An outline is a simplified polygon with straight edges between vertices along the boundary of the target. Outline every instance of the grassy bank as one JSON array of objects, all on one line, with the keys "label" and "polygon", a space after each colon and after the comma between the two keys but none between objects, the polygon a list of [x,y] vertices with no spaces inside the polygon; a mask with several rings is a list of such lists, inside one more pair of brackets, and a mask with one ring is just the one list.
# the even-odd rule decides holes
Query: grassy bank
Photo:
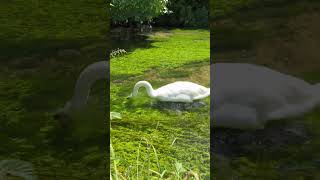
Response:
[{"label": "grassy bank", "polygon": [[[147,80],[156,88],[166,84],[180,80],[187,80],[209,87],[209,32],[204,30],[177,30],[161,30],[149,35],[150,46],[147,48],[138,48],[122,56],[111,59],[111,88],[110,92],[111,100],[111,111],[115,111],[122,114],[122,120],[115,120],[111,122],[111,139],[116,159],[112,162],[117,164],[116,168],[112,168],[112,174],[116,174],[115,170],[124,177],[138,177],[142,178],[151,177],[160,177],[163,172],[163,177],[179,178],[186,177],[185,173],[191,170],[197,174],[203,179],[209,179],[209,106],[209,98],[205,99],[206,106],[197,108],[185,109],[176,109],[177,104],[173,105],[157,102],[147,97],[143,89],[137,98],[128,101],[126,97],[130,94],[135,83],[140,80]],[[183,166],[186,171],[182,171]]]}]

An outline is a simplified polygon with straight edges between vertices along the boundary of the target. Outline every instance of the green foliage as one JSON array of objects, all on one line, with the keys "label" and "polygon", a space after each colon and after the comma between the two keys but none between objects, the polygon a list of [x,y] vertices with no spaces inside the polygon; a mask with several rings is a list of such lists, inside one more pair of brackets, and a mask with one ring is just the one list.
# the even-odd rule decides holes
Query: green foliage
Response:
[{"label": "green foliage", "polygon": [[145,21],[149,22],[154,18],[159,16],[160,15],[168,12],[166,5],[167,5],[168,0],[112,0],[111,13],[112,18],[113,22],[118,23],[126,22],[128,21],[137,22],[139,23]]},{"label": "green foliage", "polygon": [[173,12],[172,13],[161,16],[160,18],[156,20],[156,24],[163,26],[184,27],[207,27],[208,25],[208,18],[209,14],[208,7],[208,1],[204,0],[171,0],[168,6],[168,9]]}]

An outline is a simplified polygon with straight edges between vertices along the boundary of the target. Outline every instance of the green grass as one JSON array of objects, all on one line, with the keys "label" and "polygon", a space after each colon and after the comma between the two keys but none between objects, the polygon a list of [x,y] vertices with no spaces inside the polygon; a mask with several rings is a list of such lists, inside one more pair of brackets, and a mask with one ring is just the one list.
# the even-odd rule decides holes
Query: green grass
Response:
[{"label": "green grass", "polygon": [[[210,166],[209,149],[210,135],[209,124],[209,98],[206,99],[207,106],[195,109],[185,110],[178,112],[169,108],[163,108],[163,103],[157,102],[147,97],[145,90],[141,90],[139,94],[135,99],[127,100],[126,97],[130,94],[135,83],[140,80],[147,80],[156,88],[166,84],[179,80],[189,80],[201,84],[205,86],[209,86],[209,32],[204,30],[178,30],[166,30],[158,31],[149,37],[151,42],[151,48],[137,49],[123,56],[111,59],[111,86],[110,90],[111,102],[111,110],[122,114],[122,120],[112,120],[111,125],[111,140],[116,158],[116,173],[114,168],[112,171],[113,176],[118,173],[127,178],[136,179],[137,176],[143,179],[149,177],[160,178],[162,172],[165,178],[182,179],[188,171],[196,173],[203,179],[209,179],[209,170]],[[183,166],[186,171],[178,175],[177,167]],[[201,70],[206,67],[206,71]]]},{"label": "green grass", "polygon": [[14,39],[18,40],[51,39],[77,39],[95,37],[104,37],[109,28],[108,20],[107,1],[94,1],[80,0],[76,2],[63,0],[52,1],[30,0],[25,1],[21,0],[17,0],[13,1],[9,0],[0,1],[0,10],[1,14],[0,19],[0,24],[1,30],[0,35],[1,39],[10,40]]},{"label": "green grass", "polygon": [[215,169],[212,175],[217,179],[224,179],[241,178],[250,180],[259,179],[273,180],[282,179],[291,179],[295,180],[306,179],[320,179],[319,168],[320,170],[319,161],[320,156],[319,152],[320,148],[319,142],[320,138],[319,130],[320,126],[319,120],[320,114],[319,108],[314,111],[309,113],[305,117],[297,120],[303,121],[310,136],[307,141],[302,144],[288,144],[284,146],[276,151],[270,151],[271,148],[261,144],[259,145],[248,144],[249,152],[235,155],[232,157],[227,157],[224,159],[219,159],[215,157]]},{"label": "green grass", "polygon": [[[273,17],[286,15],[296,15],[300,13],[306,12],[306,8],[311,7],[308,5],[316,5],[318,0],[231,0],[227,1],[223,0],[210,0],[210,17],[212,20],[223,19],[231,17],[238,18],[244,17],[247,12],[254,12],[255,10],[259,10],[259,13],[255,14],[256,15],[260,14],[259,17],[266,16],[273,16]],[[252,19],[255,17],[245,17],[248,19]],[[243,15],[240,14],[245,14]]]},{"label": "green grass", "polygon": [[119,76],[123,75],[127,76],[140,75],[144,73],[144,71],[149,70],[156,67],[163,68],[175,68],[187,63],[209,61],[210,45],[209,36],[209,32],[206,30],[182,30],[179,29],[175,30],[168,31],[161,32],[161,31],[150,36],[148,40],[151,41],[151,48],[143,48],[135,49],[134,52],[129,52],[128,55],[115,58],[112,59],[111,64],[111,76]]},{"label": "green grass", "polygon": [[291,19],[307,12],[318,11],[320,7],[318,2],[313,0],[306,0],[308,1],[300,0],[291,1],[285,0],[270,0],[266,1],[252,0],[233,0],[229,1],[221,0],[213,0],[211,3],[211,13],[210,24],[213,37],[213,48],[211,52],[218,52],[228,50],[241,50],[245,49],[248,50],[256,48],[264,40],[268,40],[274,37],[291,39],[295,31],[290,26],[286,25],[289,19]]}]

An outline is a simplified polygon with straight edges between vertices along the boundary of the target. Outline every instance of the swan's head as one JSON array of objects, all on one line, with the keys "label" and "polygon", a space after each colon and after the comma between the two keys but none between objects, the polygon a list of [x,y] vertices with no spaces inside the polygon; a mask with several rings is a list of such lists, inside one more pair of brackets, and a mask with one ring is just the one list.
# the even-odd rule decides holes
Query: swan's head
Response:
[{"label": "swan's head", "polygon": [[59,108],[58,110],[54,112],[54,116],[53,114],[54,119],[60,119],[65,117],[68,116],[69,112],[70,114],[71,109],[71,105],[70,101],[68,101],[63,108]]},{"label": "swan's head", "polygon": [[65,106],[60,110],[65,113],[69,113],[71,110],[71,103],[69,100],[68,102],[66,102]]},{"label": "swan's head", "polygon": [[131,99],[133,96],[132,92],[127,98],[127,99]]},{"label": "swan's head", "polygon": [[138,92],[140,87],[145,87],[149,96],[154,97],[155,97],[155,93],[150,83],[146,81],[140,81],[136,83],[133,89],[133,92],[126,98],[129,99],[133,97],[137,96]]}]

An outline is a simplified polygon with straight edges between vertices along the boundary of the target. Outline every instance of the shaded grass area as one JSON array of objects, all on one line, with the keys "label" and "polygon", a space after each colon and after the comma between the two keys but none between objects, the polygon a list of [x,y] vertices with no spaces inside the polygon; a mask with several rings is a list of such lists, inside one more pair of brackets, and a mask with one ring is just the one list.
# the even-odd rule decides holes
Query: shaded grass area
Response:
[{"label": "shaded grass area", "polygon": [[[105,42],[108,37],[107,35],[109,27],[108,19],[107,2],[101,1],[92,1],[82,0],[74,2],[64,0],[50,1],[30,0],[26,1],[18,0],[12,1],[8,0],[0,2],[0,29],[1,27],[0,37],[2,40],[0,44],[1,52],[0,57],[1,63],[7,58],[13,58],[31,56],[47,57],[61,49],[65,49],[70,48],[77,49],[89,43]],[[109,46],[109,42],[108,44],[104,44],[104,46]]]},{"label": "shaded grass area", "polygon": [[[293,15],[297,15],[297,13],[302,13],[306,11],[305,7],[311,7],[308,5],[313,5],[317,4],[317,0],[231,0],[227,1],[221,0],[210,0],[210,16],[211,20],[223,19],[232,17],[237,18],[243,18],[244,16],[240,14],[252,13],[256,10],[260,10],[259,14],[253,13],[257,16],[262,17],[271,16],[276,17],[274,16]],[[248,20],[255,17],[248,17]],[[283,11],[280,11],[279,8],[283,9]]]},{"label": "shaded grass area", "polygon": [[317,179],[320,177],[319,170],[320,167],[319,162],[319,153],[320,148],[319,143],[319,109],[317,109],[307,114],[303,118],[295,119],[282,120],[279,122],[272,122],[267,128],[271,129],[277,127],[284,127],[294,121],[301,122],[306,129],[308,135],[306,140],[302,141],[298,140],[296,144],[292,143],[283,143],[280,147],[274,148],[275,144],[266,144],[262,142],[259,144],[253,143],[243,144],[239,145],[246,149],[246,151],[236,154],[231,157],[220,157],[217,153],[214,157],[216,161],[213,176],[217,179],[230,179],[234,178],[247,179],[287,179],[285,178],[294,179]]},{"label": "shaded grass area", "polygon": [[[89,104],[92,108],[82,113],[80,117],[72,117],[72,119],[66,119],[58,120],[53,117],[54,113],[57,109],[62,107],[72,96],[75,81],[84,65],[92,63],[91,59],[83,59],[83,62],[63,63],[54,62],[53,64],[46,62],[38,67],[33,67],[32,70],[26,69],[11,68],[7,71],[1,71],[0,86],[1,97],[0,98],[1,116],[1,132],[0,139],[3,145],[0,149],[1,159],[21,159],[32,162],[39,177],[39,178],[56,179],[90,178],[94,179],[105,175],[105,162],[103,162],[106,157],[105,150],[106,128],[102,128],[105,124],[107,102],[100,99],[107,99],[106,93],[108,90],[104,81],[97,82],[92,91],[92,97]],[[91,126],[89,127],[82,122],[90,122]],[[88,130],[81,130],[86,126]],[[1,70],[9,67],[3,66]],[[51,56],[52,60],[56,58]]]},{"label": "shaded grass area", "polygon": [[2,144],[0,148],[0,159],[21,159],[33,163],[36,173],[40,179],[99,179],[106,176],[106,128],[100,128],[105,126],[107,102],[100,99],[107,99],[108,89],[104,81],[97,82],[94,86],[89,103],[90,108],[79,115],[75,115],[69,118],[55,119],[53,115],[56,110],[62,107],[72,96],[76,79],[83,68],[92,63],[106,59],[106,49],[109,45],[106,35],[109,29],[108,16],[106,9],[106,1],[68,1],[64,0],[52,1],[40,1],[36,0],[24,1],[17,0],[13,1],[0,1],[0,36],[2,40],[0,44],[0,105],[2,109],[0,113],[0,127],[1,131],[0,140]]},{"label": "shaded grass area", "polygon": [[303,1],[299,0],[293,1],[283,0],[279,1],[275,0],[266,1],[248,0],[244,0],[240,1],[211,1],[211,12],[210,27],[213,38],[212,52],[222,52],[224,51],[250,49],[254,48],[262,41],[270,38],[279,37],[288,39],[294,35],[294,31],[290,27],[286,25],[288,23],[288,19],[298,16],[307,12],[315,12],[319,11],[320,6],[319,2],[311,0],[309,1]]},{"label": "shaded grass area", "polygon": [[0,2],[1,3],[0,7],[1,11],[0,21],[1,31],[0,35],[1,39],[10,39],[21,40],[26,39],[30,40],[46,38],[47,39],[77,39],[95,37],[105,37],[109,27],[108,20],[107,1],[93,1],[81,0],[76,2],[63,0],[51,1],[29,0],[28,1],[18,0],[12,1],[6,0]]},{"label": "shaded grass area", "polygon": [[147,95],[145,90],[141,89],[139,95],[135,99],[127,100],[126,97],[130,94],[135,83],[140,80],[147,80],[156,88],[180,80],[185,80],[194,82],[209,87],[209,32],[202,30],[171,30],[169,31],[158,31],[151,35],[149,39],[153,41],[150,48],[141,49],[137,49],[123,56],[111,59],[111,86],[110,90],[111,102],[111,110],[122,114],[122,120],[113,120],[111,123],[111,140],[115,156],[112,167],[116,162],[117,168],[112,168],[112,175],[116,174],[115,169],[124,177],[136,179],[137,177],[144,178],[150,177],[157,178],[163,177],[176,179],[186,177],[186,171],[179,171],[182,167],[188,171],[192,170],[203,179],[209,179],[210,158],[209,157],[209,124],[209,113],[210,101],[208,97],[205,101],[206,106],[194,108],[182,108],[183,104],[171,103],[163,103],[150,99]]}]

